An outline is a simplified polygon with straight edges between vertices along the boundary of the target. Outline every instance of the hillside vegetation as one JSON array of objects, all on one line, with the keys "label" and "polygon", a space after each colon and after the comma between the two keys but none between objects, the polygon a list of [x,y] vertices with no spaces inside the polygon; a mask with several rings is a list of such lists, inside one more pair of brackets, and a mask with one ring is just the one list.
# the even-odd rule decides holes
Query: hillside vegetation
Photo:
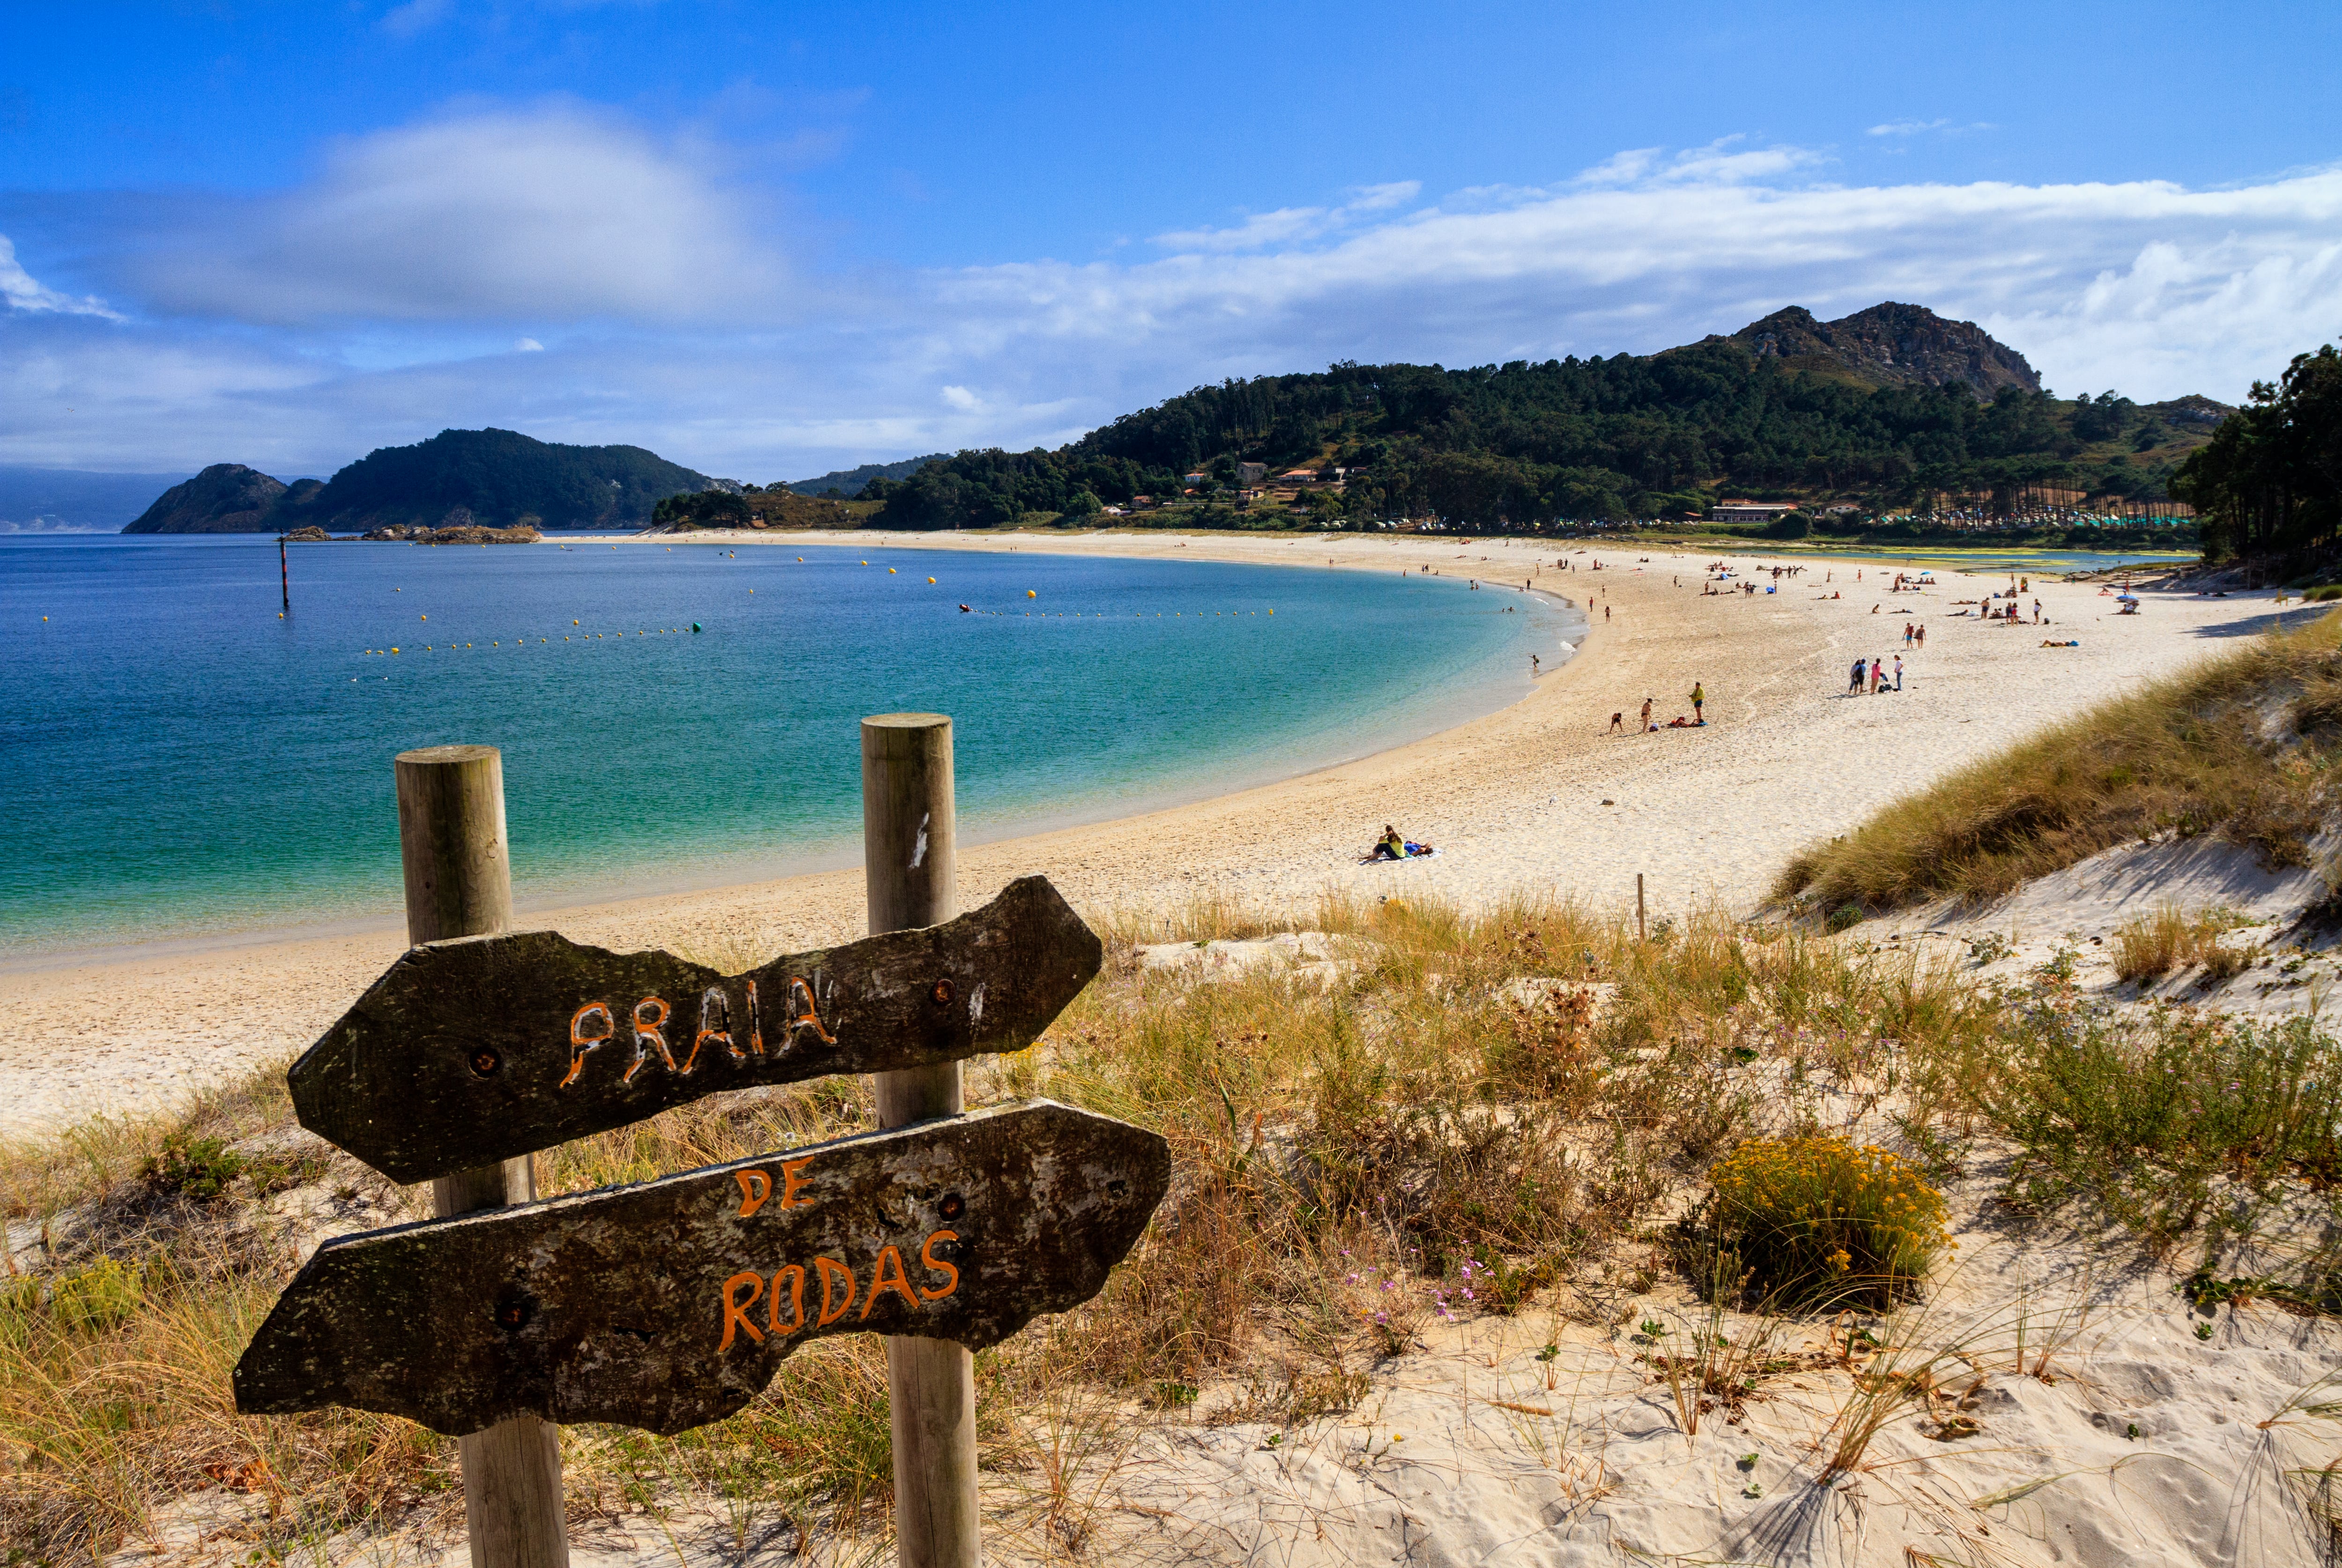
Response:
[{"label": "hillside vegetation", "polygon": [[2254,849],[2268,866],[2313,864],[2318,834],[2337,806],[2332,768],[2342,757],[2342,614],[2331,614],[2103,704],[2063,725],[1968,767],[1884,811],[1846,836],[1800,854],[1785,871],[1776,894],[1834,911],[1850,904],[1879,911],[1947,896],[1986,900],[2124,842],[2212,834]]},{"label": "hillside vegetation", "polygon": [[447,430],[413,445],[380,448],[339,470],[329,482],[304,479],[290,485],[243,464],[215,464],[162,495],[125,533],[288,532],[305,525],[352,532],[385,526],[453,525],[627,528],[644,526],[659,499],[711,486],[709,477],[632,445],[586,446],[544,442],[515,432]]},{"label": "hillside vegetation", "polygon": [[2305,554],[2327,549],[2342,534],[2342,355],[2331,345],[2295,357],[2278,384],[2255,383],[2247,407],[2221,425],[2208,444],[2191,454],[2173,479],[2173,493],[2192,503],[2203,515],[2208,555]]},{"label": "hillside vegetation", "polygon": [[1124,416],[1056,451],[971,451],[930,463],[903,482],[875,480],[863,494],[886,503],[873,523],[907,528],[995,526],[1046,512],[1077,518],[1139,495],[1214,501],[1236,488],[1241,463],[1346,470],[1340,489],[1312,494],[1308,504],[1326,520],[1433,514],[1469,527],[1643,517],[1703,510],[1721,495],[1850,503],[1877,513],[1942,496],[1989,496],[2007,505],[2043,488],[2106,496],[2159,499],[2174,466],[2227,411],[2203,398],[2144,406],[2111,393],[2069,402],[2047,394],[2023,359],[1969,324],[1948,323],[1917,306],[1882,305],[1834,324],[1787,311],[1736,334],[1653,355],[1510,363],[1454,371],[1436,365],[1338,364],[1323,372],[1226,381]]}]

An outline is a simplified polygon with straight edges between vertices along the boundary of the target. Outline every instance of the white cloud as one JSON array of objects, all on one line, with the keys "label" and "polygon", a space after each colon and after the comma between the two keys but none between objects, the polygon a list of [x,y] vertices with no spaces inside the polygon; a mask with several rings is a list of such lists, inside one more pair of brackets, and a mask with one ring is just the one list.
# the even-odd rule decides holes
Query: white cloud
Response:
[{"label": "white cloud", "polygon": [[395,5],[383,16],[380,25],[384,31],[400,38],[410,37],[428,29],[445,17],[452,8],[451,0],[406,0],[405,4]]},{"label": "white cloud", "polygon": [[1081,360],[1148,366],[1182,383],[1346,357],[1437,359],[1448,364],[1656,348],[1738,325],[1787,304],[1805,304],[1827,317],[1892,297],[2002,327],[2056,386],[2120,385],[2134,395],[2166,396],[2197,389],[2231,399],[2295,349],[2342,329],[2342,285],[2334,254],[2342,238],[2342,170],[2320,170],[2251,186],[2201,192],[2168,183],[1834,186],[1789,177],[1818,160],[1800,148],[1743,149],[1724,143],[1676,155],[1638,150],[1553,190],[1478,193],[1347,232],[1332,244],[1179,255],[1132,267],[1035,263],[958,272],[936,280],[933,314],[969,359],[1063,364],[1069,381],[1097,380]]},{"label": "white cloud", "polygon": [[[508,256],[439,282],[403,284],[367,265],[338,278],[274,229],[269,243],[302,260],[267,275],[309,304],[282,318],[315,323],[322,297],[358,315],[359,327],[221,332],[213,320],[115,323],[59,307],[14,313],[0,341],[0,461],[156,469],[246,460],[281,474],[327,472],[374,446],[490,423],[565,441],[638,443],[706,471],[770,480],[959,445],[1048,445],[1197,383],[1350,359],[1466,364],[1651,350],[1727,331],[1792,303],[1830,317],[1892,298],[1977,322],[2025,354],[2060,392],[2113,387],[2142,399],[2200,391],[2232,402],[2297,352],[2342,333],[2342,168],[2314,169],[2217,191],[2170,184],[1828,184],[1810,150],[1734,142],[1686,150],[1639,148],[1546,187],[1482,187],[1426,201],[1410,184],[1353,190],[1273,235],[1259,214],[1241,242],[1185,244],[1138,264],[1050,262],[814,279],[823,309],[784,315],[728,261],[704,274],[698,258],[643,261],[621,235],[586,245],[546,215],[535,243],[620,260],[565,284]],[[717,224],[722,198],[697,164],[590,120],[620,167],[685,172],[691,213]],[[586,306],[613,319],[564,328],[558,367],[497,348]],[[355,192],[405,189],[334,166],[313,195],[365,215]],[[514,314],[506,325],[477,327],[485,300]],[[233,292],[215,315],[247,319],[248,295]],[[696,319],[669,308],[676,286],[703,303]],[[417,202],[383,196],[382,213],[415,213]]]},{"label": "white cloud", "polygon": [[544,344],[533,337],[525,336],[515,340],[513,345],[514,352],[524,353],[539,353],[544,351]]},{"label": "white cloud", "polygon": [[38,284],[16,259],[12,239],[0,234],[0,298],[10,310],[34,314],[64,314],[90,315],[119,320],[119,315],[96,298],[70,296]]},{"label": "white cloud", "polygon": [[1945,117],[1927,121],[1907,120],[1890,122],[1868,127],[1864,134],[1868,137],[1905,139],[1937,133],[1955,137],[1996,128],[1991,122],[1977,122],[1960,125]]},{"label": "white cloud", "polygon": [[1365,215],[1386,211],[1413,200],[1420,193],[1420,182],[1401,181],[1360,187],[1345,205],[1330,207],[1292,207],[1250,216],[1242,224],[1229,228],[1205,228],[1170,232],[1154,236],[1153,243],[1170,250],[1232,253],[1313,239],[1349,225]]},{"label": "white cloud", "polygon": [[705,161],[613,117],[563,105],[526,111],[457,115],[342,142],[309,185],[277,197],[210,204],[133,264],[154,305],[166,311],[282,325],[362,321],[770,319],[782,306],[785,270],[774,246],[756,235],[748,200],[722,187]]}]

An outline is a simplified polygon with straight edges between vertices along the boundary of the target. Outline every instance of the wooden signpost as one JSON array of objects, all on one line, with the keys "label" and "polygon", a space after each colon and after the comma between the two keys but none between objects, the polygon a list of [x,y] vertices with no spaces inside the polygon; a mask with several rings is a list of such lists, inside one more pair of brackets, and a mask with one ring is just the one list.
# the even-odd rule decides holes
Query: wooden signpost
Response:
[{"label": "wooden signpost", "polygon": [[397,1181],[414,1182],[528,1153],[637,1121],[716,1092],[835,1074],[919,1067],[1028,1045],[1098,972],[1101,943],[1043,877],[1026,877],[976,914],[942,924],[777,959],[736,977],[657,952],[618,954],[541,931],[419,945],[399,959],[292,1068],[287,1082],[302,1124]]},{"label": "wooden signpost", "polygon": [[[275,1414],[341,1404],[402,1415],[462,1439],[467,1523],[475,1568],[565,1566],[556,1423],[606,1421],[671,1434],[731,1414],[755,1397],[797,1344],[840,1332],[888,1334],[900,1556],[905,1568],[974,1568],[977,1560],[972,1352],[1094,1296],[1143,1231],[1169,1183],[1167,1145],[1143,1129],[1045,1101],[961,1114],[960,1060],[1028,1045],[1098,972],[1102,945],[1044,878],[1022,878],[985,908],[956,920],[949,720],[902,714],[864,722],[866,848],[873,936],[727,976],[661,953],[614,954],[544,933],[511,934],[499,756],[489,747],[443,747],[397,759],[410,939],[415,944],[291,1070],[290,1089],[303,1124],[398,1181],[434,1180],[435,1220],[325,1242],[285,1290],[235,1370],[238,1410]],[[881,1132],[609,1189],[535,1203],[533,1153],[721,1091],[846,1072],[876,1074]]]},{"label": "wooden signpost", "polygon": [[239,1410],[277,1414],[337,1404],[401,1415],[453,1436],[526,1413],[556,1423],[606,1422],[668,1434],[724,1418],[746,1405],[798,1345],[851,1331],[913,1334],[979,1349],[1000,1342],[1041,1313],[1063,1311],[1092,1297],[1142,1231],[1169,1181],[1168,1154],[1161,1138],[1113,1120],[1044,1101],[761,1156],[629,1186],[335,1239],[323,1244],[280,1298],[235,1373]]}]

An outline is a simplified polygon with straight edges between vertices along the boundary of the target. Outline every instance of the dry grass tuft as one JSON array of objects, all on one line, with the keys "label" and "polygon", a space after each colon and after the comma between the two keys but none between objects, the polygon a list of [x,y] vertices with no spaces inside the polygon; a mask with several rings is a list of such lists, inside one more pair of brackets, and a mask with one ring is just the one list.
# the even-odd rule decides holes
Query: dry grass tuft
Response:
[{"label": "dry grass tuft", "polygon": [[2227,979],[2250,965],[2254,955],[2251,951],[2223,946],[2218,938],[2236,923],[2216,910],[2187,915],[2175,904],[2166,903],[2151,914],[2124,924],[2116,933],[2117,974],[2122,980],[2151,980],[2177,970],[2202,965],[2207,980]]}]

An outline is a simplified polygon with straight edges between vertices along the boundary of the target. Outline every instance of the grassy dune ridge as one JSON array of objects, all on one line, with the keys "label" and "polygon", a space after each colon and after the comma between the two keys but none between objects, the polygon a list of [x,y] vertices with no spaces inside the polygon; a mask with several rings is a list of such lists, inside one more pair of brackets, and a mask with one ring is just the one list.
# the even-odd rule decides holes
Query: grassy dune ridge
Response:
[{"label": "grassy dune ridge", "polygon": [[[1735,1281],[1706,1280],[1675,1215],[1706,1193],[1708,1171],[1753,1135],[1824,1135],[1813,1096],[1827,1090],[1885,1110],[1914,1169],[1951,1172],[1976,1137],[2017,1137],[2027,1149],[2009,1197],[2037,1210],[2080,1198],[2167,1254],[2189,1243],[2208,1183],[2225,1176],[2271,1186],[2337,1174],[2334,1046],[2305,1029],[2257,1034],[2197,1020],[2113,1024],[2076,1011],[2054,974],[2018,993],[1975,987],[1960,966],[1703,915],[1638,942],[1632,926],[1560,904],[1524,903],[1478,918],[1437,906],[1330,904],[1279,914],[1205,904],[1165,919],[1105,920],[1109,968],[1033,1049],[972,1065],[972,1104],[1043,1094],[1153,1126],[1174,1144],[1174,1193],[1101,1298],[978,1357],[987,1530],[1003,1559],[1077,1555],[1136,1434],[1150,1426],[1254,1421],[1295,1430],[1359,1401],[1376,1372],[1439,1317],[1536,1313],[1559,1323],[1627,1323],[1685,1278],[1726,1308]],[[452,1444],[400,1421],[348,1411],[251,1420],[234,1414],[227,1374],[263,1313],[319,1235],[421,1215],[425,1190],[396,1188],[297,1130],[273,1071],[168,1118],[98,1122],[0,1159],[0,1194],[19,1243],[39,1234],[0,1307],[0,1538],[40,1561],[84,1562],[155,1532],[174,1498],[218,1485],[250,1503],[230,1536],[265,1554],[318,1560],[347,1533],[460,1525]],[[789,1531],[822,1555],[849,1559],[884,1546],[891,1494],[883,1356],[875,1339],[809,1345],[743,1413],[676,1439],[595,1426],[563,1433],[574,1528],[676,1527],[694,1510],[740,1543]],[[868,1085],[842,1079],[717,1098],[542,1155],[546,1191],[581,1191],[870,1127]],[[1332,933],[1340,966],[1329,975],[1272,966],[1216,984],[1140,964],[1135,940],[1303,929]],[[1651,1363],[1693,1382],[1682,1419],[1696,1428],[1702,1335]],[[1506,993],[1525,977],[1592,983],[1545,1003]],[[1877,1413],[1857,1376],[1845,1416],[1853,1433]],[[2320,1264],[2309,1259],[2292,1295],[2317,1303]],[[1910,1353],[1882,1328],[1880,1354]],[[1735,1401],[1758,1385],[1732,1372]]]},{"label": "grassy dune ridge", "polygon": [[1797,855],[1777,884],[1775,895],[1835,912],[1847,905],[1882,911],[1945,897],[1985,901],[2121,843],[2213,834],[2254,849],[2269,866],[2310,865],[2316,839],[2335,806],[2331,768],[2342,754],[2342,614],[2330,613],[2127,694],[2115,694],[2068,722],[1955,774],[1887,809],[1851,833]]}]

